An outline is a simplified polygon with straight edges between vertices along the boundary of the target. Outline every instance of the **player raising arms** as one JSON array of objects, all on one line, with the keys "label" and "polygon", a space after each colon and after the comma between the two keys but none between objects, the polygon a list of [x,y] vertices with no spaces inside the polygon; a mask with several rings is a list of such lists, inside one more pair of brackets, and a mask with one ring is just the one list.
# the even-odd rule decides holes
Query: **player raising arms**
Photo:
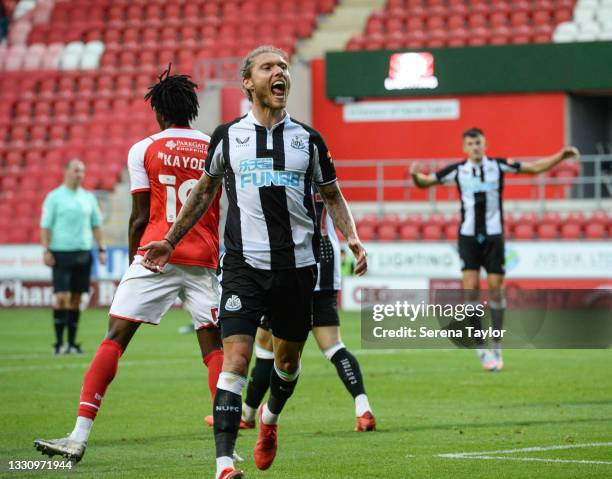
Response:
[{"label": "player raising arms", "polygon": [[220,333],[216,325],[216,310],[219,298],[219,286],[216,274],[219,252],[218,229],[220,192],[211,197],[209,210],[176,247],[162,276],[142,267],[139,246],[165,235],[176,219],[178,211],[201,176],[210,140],[208,136],[189,127],[190,122],[196,118],[199,107],[195,84],[185,75],[171,75],[168,68],[144,98],[150,102],[162,131],[132,145],[128,157],[132,197],[132,211],[129,223],[129,252],[131,264],[121,281],[110,308],[108,332],[92,361],[84,379],[75,428],[68,437],[55,440],[36,440],[34,446],[48,456],[61,455],[71,460],[79,461],[83,457],[92,426],[106,391],[117,371],[119,360],[141,323],[157,324],[178,298],[182,299],[184,307],[191,313],[204,361],[209,370],[208,379],[211,395],[214,399],[216,384],[223,361]]},{"label": "player raising arms", "polygon": [[[578,149],[568,146],[552,156],[529,162],[518,162],[510,159],[498,158],[490,158],[486,156],[486,141],[483,131],[478,128],[471,128],[463,133],[463,151],[468,156],[465,160],[448,166],[433,174],[420,174],[420,165],[416,163],[411,166],[412,179],[417,187],[426,188],[445,183],[455,182],[459,191],[461,203],[461,219],[458,244],[459,253],[462,264],[464,289],[474,291],[467,300],[478,301],[478,292],[480,285],[480,268],[484,268],[487,274],[492,324],[494,330],[501,331],[505,306],[503,291],[505,264],[502,194],[505,173],[523,173],[535,175],[546,172],[563,160],[579,157]],[[483,368],[487,370],[501,370],[503,366],[501,347],[501,338],[493,340],[493,352],[487,351],[482,340],[477,341],[477,351]],[[474,328],[481,329],[480,319],[474,314],[470,319]]]},{"label": "player raising arms", "polygon": [[229,204],[225,232],[226,253],[222,262],[222,292],[219,318],[225,356],[213,409],[217,464],[216,479],[244,477],[242,470],[234,468],[232,454],[241,419],[241,396],[253,347],[253,340],[262,314],[269,316],[273,333],[274,364],[270,380],[270,397],[260,410],[260,432],[254,452],[255,464],[260,469],[269,469],[275,457],[277,448],[277,423],[280,413],[295,389],[300,372],[300,356],[311,326],[312,298],[317,275],[316,258],[318,252],[312,185],[316,183],[331,217],[347,239],[348,244],[357,259],[356,274],[363,274],[367,268],[366,253],[357,235],[353,218],[338,185],[334,166],[324,141],[317,131],[291,118],[285,110],[291,83],[285,52],[273,47],[263,45],[245,56],[242,71],[242,85],[253,107],[246,116],[218,127],[213,134],[203,176],[164,240],[148,244],[144,264],[153,271],[163,270],[175,246],[209,208],[224,177]]}]

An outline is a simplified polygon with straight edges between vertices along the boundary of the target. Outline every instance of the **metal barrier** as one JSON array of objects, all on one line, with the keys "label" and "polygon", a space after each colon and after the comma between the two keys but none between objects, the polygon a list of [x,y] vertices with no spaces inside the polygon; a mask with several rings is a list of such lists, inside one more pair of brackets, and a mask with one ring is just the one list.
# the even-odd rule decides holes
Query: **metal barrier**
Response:
[{"label": "metal barrier", "polygon": [[[334,160],[343,189],[351,196],[351,190],[356,189],[364,196],[364,189],[375,190],[374,197],[366,199],[381,204],[387,201],[427,201],[433,204],[441,198],[451,200],[459,199],[455,184],[441,185],[429,189],[425,194],[413,184],[410,173],[410,165],[417,161],[423,166],[423,171],[433,172],[451,163],[458,161],[445,159],[414,160]],[[547,173],[539,175],[520,175],[506,174],[504,178],[504,186],[507,190],[516,187],[525,187],[531,196],[527,198],[515,198],[541,202],[541,210],[545,209],[543,203],[548,199],[584,199],[593,200],[599,208],[603,199],[612,198],[612,155],[584,155],[579,161],[567,161],[561,163]],[[532,161],[538,158],[514,158],[518,161]],[[390,193],[398,189],[402,191],[401,195]]]}]

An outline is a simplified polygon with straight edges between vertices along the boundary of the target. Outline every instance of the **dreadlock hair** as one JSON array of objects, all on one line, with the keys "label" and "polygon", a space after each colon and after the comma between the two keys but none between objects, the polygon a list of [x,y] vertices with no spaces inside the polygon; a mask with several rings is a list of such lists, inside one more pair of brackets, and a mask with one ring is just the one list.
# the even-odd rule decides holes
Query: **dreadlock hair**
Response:
[{"label": "dreadlock hair", "polygon": [[196,92],[197,85],[191,81],[189,76],[185,75],[170,75],[171,64],[167,68],[159,77],[159,82],[149,87],[148,92],[144,97],[145,101],[150,101],[151,106],[165,121],[178,126],[188,126],[190,122],[196,118],[199,108],[199,104]]}]

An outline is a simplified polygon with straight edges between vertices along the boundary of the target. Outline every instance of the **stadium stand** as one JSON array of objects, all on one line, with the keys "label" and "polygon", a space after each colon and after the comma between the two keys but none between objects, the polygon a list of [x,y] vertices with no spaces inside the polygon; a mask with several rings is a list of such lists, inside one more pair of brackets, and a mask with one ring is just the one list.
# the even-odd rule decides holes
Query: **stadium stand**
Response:
[{"label": "stadium stand", "polygon": [[[483,0],[448,0],[389,0],[383,10],[375,11],[370,15],[364,32],[353,36],[346,45],[348,50],[372,50],[379,49],[459,47],[470,46],[535,43],[548,43],[552,41],[581,41],[601,39],[609,39],[611,12],[606,8],[599,8],[598,0],[580,1],[574,13],[575,0],[558,0],[516,1],[494,0],[490,2]],[[607,4],[609,0],[602,0],[602,5]]]},{"label": "stadium stand", "polygon": [[336,0],[303,0],[278,4],[272,1],[171,0],[162,2],[111,0],[23,0],[8,3],[8,15],[12,20],[7,40],[0,45],[0,144],[1,172],[0,211],[14,211],[17,207],[29,210],[29,214],[22,216],[22,228],[11,228],[4,219],[0,224],[0,243],[38,242],[38,213],[45,194],[61,182],[63,165],[68,158],[77,157],[83,159],[87,168],[85,188],[112,191],[123,173],[128,147],[158,126],[141,98],[163,68],[172,62],[174,71],[191,73],[196,59],[243,55],[260,43],[273,43],[293,54],[297,40],[311,35],[316,25],[318,15],[333,11]]},{"label": "stadium stand", "polygon": [[[61,181],[63,164],[69,157],[81,157],[87,165],[86,188],[111,191],[120,179],[129,145],[157,127],[141,97],[161,69],[171,62],[175,71],[192,72],[196,60],[241,56],[260,43],[276,43],[292,55],[299,40],[312,36],[320,14],[334,11],[336,0],[302,0],[280,4],[267,0],[128,1],[124,0],[24,0],[4,2],[7,16],[12,19],[8,37],[0,46],[0,159],[0,243],[38,242],[38,213],[43,196]],[[577,35],[594,29],[586,26],[597,23],[597,38],[604,39],[612,20],[612,0],[579,1],[574,12],[573,0],[539,0],[535,2],[388,0],[385,9],[372,12],[363,33],[350,39],[347,49],[453,46],[551,41],[555,25],[560,24],[554,34],[554,41],[575,41],[578,37],[563,37],[563,30],[572,30]],[[612,221],[607,213],[597,210],[585,225],[584,218],[540,216],[526,213],[519,218],[506,217],[508,238],[601,239],[611,234]],[[358,225],[363,240],[451,240],[457,237],[458,218],[434,213],[425,219],[419,216],[362,217]],[[574,178],[579,175],[579,165],[567,162],[549,173],[552,178],[567,180],[567,184],[546,185],[546,198],[566,199]],[[8,223],[9,211],[29,212],[20,216],[20,228]],[[529,199],[532,189],[525,187],[519,198]],[[439,197],[450,193],[441,188],[436,199],[457,199]],[[513,194],[511,186],[506,193]]]},{"label": "stadium stand", "polygon": [[[599,240],[607,238],[612,228],[612,215],[602,210],[596,210],[587,216],[579,212],[573,212],[562,214],[555,212],[548,212],[541,215],[531,212],[514,215],[510,214],[504,214],[504,224],[507,239],[516,240],[531,240],[535,238],[543,240]],[[402,217],[398,215],[385,215],[380,217],[370,214],[364,215],[356,221],[359,233],[368,240],[391,241],[399,240],[410,241],[423,240],[427,241],[448,240],[455,240],[458,234],[459,220],[458,215],[448,215],[437,213],[433,213],[427,217],[417,214]]]}]

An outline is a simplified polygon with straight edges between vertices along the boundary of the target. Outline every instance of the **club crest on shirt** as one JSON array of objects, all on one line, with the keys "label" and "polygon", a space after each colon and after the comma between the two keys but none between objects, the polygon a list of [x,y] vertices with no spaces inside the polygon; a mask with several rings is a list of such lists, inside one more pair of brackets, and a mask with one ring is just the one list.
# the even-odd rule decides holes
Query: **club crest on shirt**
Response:
[{"label": "club crest on shirt", "polygon": [[250,138],[250,136],[248,136],[242,139],[238,137],[235,138],[236,144],[237,142],[237,147],[245,146],[249,146],[248,145]]},{"label": "club crest on shirt", "polygon": [[301,137],[298,136],[294,136],[291,142],[291,146],[295,149],[302,150],[306,148],[306,145],[304,141]]},{"label": "club crest on shirt", "polygon": [[242,306],[240,298],[236,295],[232,295],[231,297],[227,299],[225,306],[225,310],[227,311],[231,311],[232,312],[240,310]]}]

